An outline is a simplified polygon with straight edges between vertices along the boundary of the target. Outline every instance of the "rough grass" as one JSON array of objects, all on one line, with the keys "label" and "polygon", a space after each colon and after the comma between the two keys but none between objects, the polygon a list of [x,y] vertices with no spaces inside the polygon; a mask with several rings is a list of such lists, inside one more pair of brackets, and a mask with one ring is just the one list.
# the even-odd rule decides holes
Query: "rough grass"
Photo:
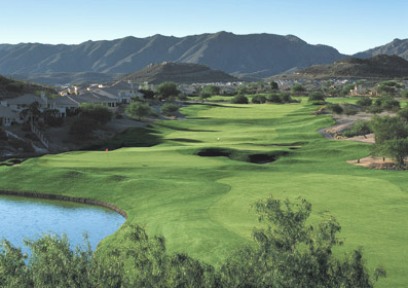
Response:
[{"label": "rough grass", "polygon": [[[313,111],[319,107],[302,104],[281,105],[224,105],[217,106],[195,105],[183,109],[187,120],[158,122],[154,130],[161,132],[162,144],[152,147],[124,148],[108,152],[73,152],[31,159],[13,167],[0,166],[0,187],[6,189],[35,191],[93,198],[113,203],[126,211],[129,216],[127,221],[143,224],[150,234],[159,233],[165,236],[170,251],[184,251],[209,263],[217,264],[236,247],[250,241],[252,229],[257,223],[251,204],[270,195],[280,199],[302,196],[313,204],[312,222],[326,216],[328,211],[337,218],[343,228],[340,236],[345,240],[345,245],[335,252],[341,254],[362,245],[370,269],[383,264],[387,271],[389,278],[380,281],[378,287],[404,287],[408,280],[405,270],[408,261],[406,220],[408,216],[408,180],[406,172],[369,170],[347,164],[346,160],[361,158],[368,155],[368,145],[346,141],[331,141],[323,138],[317,132],[319,128],[330,126],[333,122],[328,115],[314,116]],[[218,147],[239,153],[265,154],[277,151],[289,151],[288,155],[279,157],[275,162],[261,165],[243,161],[237,161],[228,157],[201,157],[196,154],[201,149]],[[104,245],[118,245],[124,240],[119,232],[104,240]],[[184,139],[180,143],[173,139]]]}]

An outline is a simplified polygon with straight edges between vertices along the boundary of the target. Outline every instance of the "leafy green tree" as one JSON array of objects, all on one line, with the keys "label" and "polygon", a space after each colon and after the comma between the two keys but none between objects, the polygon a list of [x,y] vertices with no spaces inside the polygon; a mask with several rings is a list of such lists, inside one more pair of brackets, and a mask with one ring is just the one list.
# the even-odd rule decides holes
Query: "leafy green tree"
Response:
[{"label": "leafy green tree", "polygon": [[333,251],[336,246],[342,245],[342,241],[337,238],[337,233],[342,229],[334,217],[327,214],[324,221],[315,226],[307,224],[311,211],[311,204],[304,199],[300,199],[294,203],[287,200],[283,202],[270,198],[264,201],[259,201],[255,206],[259,220],[264,226],[254,230],[253,236],[256,243],[256,247],[248,246],[239,250],[231,257],[225,263],[221,268],[221,281],[224,287],[323,287],[373,287],[373,282],[370,278],[364,263],[361,250],[357,250],[349,257],[335,257]]},{"label": "leafy green tree", "polygon": [[177,97],[180,93],[180,92],[177,87],[177,84],[173,82],[165,82],[161,84],[160,84],[157,89],[157,95],[161,101],[162,100],[167,99],[171,97]]},{"label": "leafy green tree", "polygon": [[325,98],[324,94],[320,91],[315,91],[309,94],[308,101],[313,103],[316,104],[321,104],[325,102]]},{"label": "leafy green tree", "polygon": [[262,104],[266,103],[266,97],[262,95],[255,95],[251,100],[252,103],[257,104]]},{"label": "leafy green tree", "polygon": [[385,155],[393,157],[396,161],[397,167],[400,168],[405,168],[405,159],[408,155],[408,122],[404,119],[400,117],[391,117],[387,116],[383,117],[377,117],[379,116],[373,118],[371,126],[375,135],[375,143],[370,150],[373,155]]},{"label": "leafy green tree", "polygon": [[395,81],[383,81],[377,84],[377,92],[381,94],[382,95],[394,96],[398,94],[399,91],[402,87],[401,83],[399,83]]},{"label": "leafy green tree", "polygon": [[152,110],[148,104],[146,103],[136,102],[132,102],[126,107],[125,112],[129,117],[139,119],[137,120],[141,120],[146,117],[152,114]]},{"label": "leafy green tree", "polygon": [[21,249],[14,247],[8,240],[3,240],[0,247],[0,287],[30,287],[29,284],[31,284],[29,270],[26,265],[27,256],[22,253]]},{"label": "leafy green tree", "polygon": [[364,97],[360,97],[359,100],[357,100],[356,104],[363,107],[367,107],[371,106],[373,101],[372,100],[370,97],[362,96]]},{"label": "leafy green tree", "polygon": [[279,90],[279,87],[277,82],[273,81],[271,81],[270,84],[271,90],[275,91]]},{"label": "leafy green tree", "polygon": [[376,144],[380,145],[386,141],[391,140],[400,139],[408,137],[408,124],[399,117],[395,117],[385,116],[383,117],[375,116],[371,122],[371,126],[375,135],[375,140]]},{"label": "leafy green tree", "polygon": [[304,86],[299,83],[295,83],[291,88],[291,93],[294,95],[298,95],[298,96],[306,93],[306,90]]},{"label": "leafy green tree", "polygon": [[341,114],[345,111],[344,110],[341,105],[340,105],[336,103],[337,104],[331,104],[327,106],[330,110],[332,110],[333,113],[337,114]]},{"label": "leafy green tree", "polygon": [[89,270],[92,254],[90,247],[85,250],[80,250],[72,251],[68,240],[66,236],[61,237],[45,235],[38,240],[26,242],[31,251],[32,255],[29,263],[31,278],[35,287],[42,287],[46,288],[59,287],[90,287],[89,276]]},{"label": "leafy green tree", "polygon": [[155,92],[149,89],[140,89],[139,92],[142,93],[143,97],[143,99],[148,100],[153,100],[155,96]]},{"label": "leafy green tree", "polygon": [[110,121],[112,117],[112,112],[106,107],[101,105],[89,104],[85,104],[80,107],[80,117],[83,118],[88,118],[92,119],[101,125],[104,125]]},{"label": "leafy green tree", "polygon": [[237,95],[232,98],[231,103],[236,104],[248,104],[249,102],[247,97],[243,95]]},{"label": "leafy green tree", "polygon": [[161,111],[164,115],[171,116],[177,115],[177,113],[179,110],[179,106],[173,103],[166,103],[162,105],[161,110]]},{"label": "leafy green tree", "polygon": [[219,95],[220,93],[220,87],[213,85],[205,85],[200,92],[200,98],[202,99],[206,99],[210,97],[215,95]]},{"label": "leafy green tree", "polygon": [[399,111],[398,111],[397,115],[403,120],[406,122],[408,122],[408,106],[407,106],[403,108]]},{"label": "leafy green tree", "polygon": [[352,137],[362,135],[366,135],[372,133],[371,123],[370,121],[358,120],[353,123],[353,124],[350,128],[344,131],[343,130],[343,135],[345,135],[347,137]]}]

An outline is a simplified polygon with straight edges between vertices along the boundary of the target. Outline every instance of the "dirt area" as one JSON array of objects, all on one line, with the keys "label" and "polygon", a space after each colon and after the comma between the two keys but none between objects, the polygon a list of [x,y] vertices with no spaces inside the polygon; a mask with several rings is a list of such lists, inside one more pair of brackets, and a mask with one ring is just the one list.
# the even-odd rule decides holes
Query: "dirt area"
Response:
[{"label": "dirt area", "polygon": [[[333,118],[336,123],[334,126],[327,128],[321,129],[319,132],[325,137],[329,139],[340,140],[353,141],[374,144],[375,142],[374,134],[369,134],[362,136],[357,136],[348,138],[341,135],[341,132],[351,127],[355,121],[360,120],[370,121],[373,116],[373,114],[362,112],[360,112],[354,115],[334,115]],[[347,161],[347,163],[354,165],[365,167],[373,169],[381,169],[392,170],[396,169],[395,164],[393,160],[389,158],[377,157],[366,157],[360,159]],[[384,112],[377,115],[381,116],[392,115],[392,114],[388,112]]]},{"label": "dirt area", "polygon": [[392,170],[397,169],[393,160],[389,158],[375,157],[366,157],[360,159],[347,161],[347,163],[354,165],[360,166],[373,169],[377,169]]}]

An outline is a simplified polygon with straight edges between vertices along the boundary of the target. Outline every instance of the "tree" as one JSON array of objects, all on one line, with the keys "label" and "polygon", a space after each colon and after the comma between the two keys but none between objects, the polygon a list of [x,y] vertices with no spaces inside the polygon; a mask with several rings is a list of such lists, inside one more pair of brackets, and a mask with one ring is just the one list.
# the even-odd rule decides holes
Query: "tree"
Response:
[{"label": "tree", "polygon": [[132,118],[136,118],[139,120],[148,116],[152,114],[152,110],[148,104],[139,102],[133,102],[127,106],[125,110],[125,112],[128,116]]},{"label": "tree", "polygon": [[92,119],[100,125],[104,125],[110,121],[112,117],[112,112],[106,107],[101,105],[89,104],[85,104],[80,107],[80,117],[83,118],[88,118]]},{"label": "tree", "polygon": [[206,85],[208,86],[204,86],[200,92],[200,97],[201,99],[205,99],[215,95],[218,95],[220,92],[220,87],[213,85]]},{"label": "tree", "polygon": [[291,93],[294,95],[301,95],[305,93],[306,91],[307,90],[303,87],[304,86],[298,83],[295,83],[291,88]]},{"label": "tree", "polygon": [[385,153],[389,155],[396,160],[397,167],[400,169],[404,169],[406,165],[405,163],[405,159],[408,155],[408,138],[403,138],[401,139],[394,139],[385,141],[382,148]]},{"label": "tree", "polygon": [[360,97],[358,101],[357,100],[356,104],[363,107],[368,107],[372,105],[372,99],[370,97],[362,96],[364,97]]},{"label": "tree", "polygon": [[279,87],[277,82],[273,81],[271,81],[270,84],[271,90],[275,91],[280,89],[279,88]]},{"label": "tree", "polygon": [[236,104],[248,104],[248,102],[249,102],[247,97],[243,95],[237,95],[232,98],[231,103]]},{"label": "tree", "polygon": [[316,104],[321,104],[325,102],[325,98],[324,94],[320,91],[315,91],[311,93],[310,94],[308,100],[308,101],[313,103]]},{"label": "tree", "polygon": [[390,140],[400,139],[408,137],[408,124],[399,117],[395,117],[385,116],[383,117],[375,116],[372,121],[371,124],[372,129],[375,135],[375,141],[376,145],[382,145],[385,141]]},{"label": "tree", "polygon": [[311,204],[303,199],[299,199],[294,203],[287,200],[283,202],[270,198],[263,201],[259,201],[255,206],[262,227],[254,230],[253,237],[256,243],[256,247],[248,246],[239,250],[225,262],[221,269],[221,281],[224,287],[329,287],[373,287],[373,283],[368,274],[363,259],[361,250],[355,250],[350,257],[344,257],[335,258],[333,248],[343,244],[337,237],[337,233],[342,229],[334,217],[326,215],[325,220],[314,226],[307,224],[311,211]]},{"label": "tree", "polygon": [[264,104],[266,101],[266,97],[262,95],[256,95],[252,98],[251,102],[255,104]]},{"label": "tree", "polygon": [[179,106],[173,103],[165,103],[161,108],[161,112],[165,115],[172,116],[172,115],[176,115],[179,110]]},{"label": "tree", "polygon": [[161,84],[160,84],[157,89],[157,93],[160,100],[169,99],[167,98],[173,97],[177,97],[180,93],[180,92],[177,88],[177,84],[173,82],[165,82]]},{"label": "tree", "polygon": [[143,99],[148,100],[153,100],[155,96],[155,92],[149,89],[140,89],[139,92],[143,94]]},{"label": "tree", "polygon": [[386,155],[390,156],[396,160],[397,167],[401,169],[405,167],[405,159],[408,155],[408,122],[400,117],[391,117],[387,116],[383,117],[377,117],[379,116],[373,118],[372,123],[372,128],[375,135],[375,143],[371,149],[371,153],[375,155]]}]

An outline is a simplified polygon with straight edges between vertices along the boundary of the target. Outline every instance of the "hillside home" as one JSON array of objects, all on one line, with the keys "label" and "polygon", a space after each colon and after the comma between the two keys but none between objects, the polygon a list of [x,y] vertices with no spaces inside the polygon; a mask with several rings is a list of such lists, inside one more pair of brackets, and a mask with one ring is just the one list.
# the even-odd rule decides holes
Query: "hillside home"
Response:
[{"label": "hillside home", "polygon": [[69,112],[77,109],[80,107],[80,103],[68,96],[63,96],[53,99],[49,100],[48,108],[50,109],[57,110],[59,114],[58,116],[62,118],[66,117]]},{"label": "hillside home", "polygon": [[140,98],[144,95],[138,91],[140,89],[136,84],[131,81],[119,81],[114,84],[114,85],[107,89],[112,93],[118,95],[119,99],[122,103],[130,103],[132,98],[136,98],[134,97]]},{"label": "hillside home", "polygon": [[73,101],[80,104],[93,104],[105,106],[109,108],[114,108],[120,103],[117,97],[110,97],[105,93],[96,93],[93,91],[77,95],[65,96],[68,97]]},{"label": "hillside home", "polygon": [[14,98],[8,99],[4,99],[0,104],[13,110],[17,112],[21,112],[22,110],[26,109],[33,103],[37,102],[39,105],[39,109],[43,109],[47,108],[48,102],[47,104],[47,100],[42,97],[32,94],[27,94]]}]

